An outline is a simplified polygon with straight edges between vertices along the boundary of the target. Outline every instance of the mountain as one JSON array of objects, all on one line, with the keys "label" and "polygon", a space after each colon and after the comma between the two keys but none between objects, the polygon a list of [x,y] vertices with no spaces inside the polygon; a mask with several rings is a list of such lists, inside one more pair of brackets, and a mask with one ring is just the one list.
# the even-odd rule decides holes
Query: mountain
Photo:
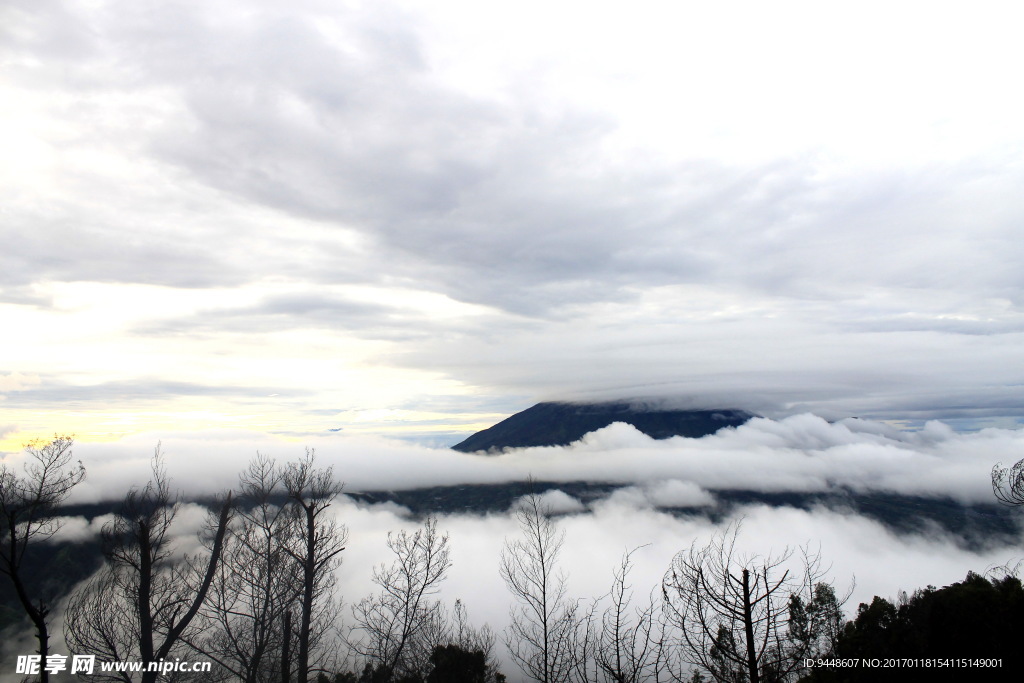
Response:
[{"label": "mountain", "polygon": [[743,410],[678,410],[651,408],[626,402],[587,403],[545,402],[533,406],[469,437],[451,448],[462,452],[497,451],[507,448],[566,445],[581,438],[586,434],[616,422],[626,422],[654,439],[665,439],[673,436],[698,437],[713,434],[723,427],[738,426],[756,416]]}]

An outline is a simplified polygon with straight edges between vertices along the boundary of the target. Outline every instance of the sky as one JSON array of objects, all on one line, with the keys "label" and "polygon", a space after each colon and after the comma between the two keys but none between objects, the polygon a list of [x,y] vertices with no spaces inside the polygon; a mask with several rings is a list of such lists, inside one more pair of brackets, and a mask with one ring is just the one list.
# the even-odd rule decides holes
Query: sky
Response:
[{"label": "sky", "polygon": [[737,407],[776,417],[811,412],[831,418],[861,416],[914,428],[938,418],[959,429],[1018,425],[1024,398],[1024,246],[1019,238],[1024,209],[1024,92],[1014,86],[1024,55],[1012,3],[862,2],[852,5],[812,2],[550,2],[134,1],[7,0],[0,8],[0,322],[0,451],[14,452],[32,438],[73,432],[80,443],[109,443],[140,434],[242,429],[301,442],[340,430],[444,446],[540,400],[669,397],[705,407]]}]

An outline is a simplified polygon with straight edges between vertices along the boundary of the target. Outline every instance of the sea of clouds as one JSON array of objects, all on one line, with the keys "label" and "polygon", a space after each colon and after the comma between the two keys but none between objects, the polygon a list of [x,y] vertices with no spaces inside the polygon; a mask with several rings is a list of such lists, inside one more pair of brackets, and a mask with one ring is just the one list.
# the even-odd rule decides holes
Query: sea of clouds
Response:
[{"label": "sea of clouds", "polygon": [[[996,462],[1013,463],[1024,450],[1024,431],[993,429],[961,434],[936,421],[917,432],[903,432],[881,423],[854,419],[831,423],[808,413],[778,420],[760,418],[704,438],[654,440],[619,422],[568,446],[518,449],[496,455],[468,454],[379,439],[334,435],[300,444],[249,433],[201,433],[164,436],[159,446],[173,484],[186,498],[217,493],[237,483],[237,476],[257,450],[286,463],[314,447],[318,465],[332,468],[348,492],[536,480],[540,482],[607,482],[622,485],[606,496],[584,502],[555,487],[542,495],[565,535],[558,561],[567,578],[569,594],[587,604],[607,593],[623,553],[636,548],[629,582],[638,601],[657,591],[674,555],[740,523],[739,549],[746,554],[777,554],[806,547],[820,555],[840,593],[852,588],[846,614],[852,618],[857,604],[930,585],[942,586],[963,579],[968,570],[982,572],[1019,561],[1024,554],[1024,536],[968,546],[964,540],[934,526],[901,533],[850,510],[819,507],[806,510],[755,504],[719,509],[715,489],[743,489],[765,492],[822,492],[841,487],[860,492],[885,492],[952,499],[964,503],[993,503],[989,472]],[[498,573],[502,546],[519,533],[512,510],[485,514],[440,514],[438,528],[450,536],[453,564],[439,596],[450,606],[461,598],[473,622],[501,631],[507,624],[511,598]],[[339,572],[339,594],[349,606],[374,591],[372,568],[393,559],[386,545],[388,531],[417,528],[423,521],[395,503],[369,504],[343,494],[332,509],[349,536]],[[74,491],[72,503],[114,500],[148,480],[157,437],[138,436],[112,444],[80,444],[74,452],[88,468],[88,479]],[[200,504],[185,503],[174,527],[184,550],[196,549],[195,535],[207,514]],[[67,518],[59,537],[69,540],[94,536],[110,516]],[[677,516],[658,508],[685,506],[723,514]]]}]

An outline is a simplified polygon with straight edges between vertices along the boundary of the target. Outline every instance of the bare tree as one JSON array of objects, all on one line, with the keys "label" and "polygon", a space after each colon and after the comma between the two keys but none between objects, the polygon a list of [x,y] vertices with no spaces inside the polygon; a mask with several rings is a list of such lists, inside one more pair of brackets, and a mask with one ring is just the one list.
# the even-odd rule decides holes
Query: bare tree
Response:
[{"label": "bare tree", "polygon": [[[285,552],[297,563],[300,570],[302,590],[298,600],[299,622],[296,638],[297,660],[296,679],[301,683],[308,681],[311,671],[311,654],[329,627],[336,610],[333,594],[336,579],[334,573],[347,539],[347,528],[332,517],[327,511],[344,487],[334,479],[333,468],[316,469],[314,451],[308,449],[305,458],[295,463],[289,463],[283,475],[283,485],[290,503],[290,509],[295,516],[296,542],[285,546]],[[286,651],[282,656],[282,680],[288,680],[290,665],[290,641],[286,638]],[[290,622],[291,618],[289,611],[284,617]]]},{"label": "bare tree", "polygon": [[234,523],[229,526],[224,543],[224,559],[220,564],[209,592],[209,598],[200,613],[203,624],[202,633],[190,639],[192,647],[219,664],[230,675],[247,683],[280,682],[282,654],[290,632],[285,627],[285,616],[290,606],[298,600],[302,592],[302,568],[288,555],[286,548],[294,547],[299,535],[294,523],[300,519],[285,506],[284,471],[271,459],[259,453],[240,476],[239,494]]},{"label": "bare tree", "polygon": [[566,576],[557,570],[557,559],[564,541],[564,533],[557,530],[550,510],[536,494],[522,498],[515,513],[523,538],[507,540],[501,555],[500,574],[518,604],[510,610],[511,623],[505,634],[505,642],[513,659],[529,677],[542,683],[564,683],[571,677],[576,665],[580,624],[578,603],[566,597]]},{"label": "bare tree", "polygon": [[[147,664],[164,660],[182,643],[186,632],[202,606],[215,575],[232,509],[231,494],[224,500],[215,523],[207,559],[177,557],[169,531],[179,507],[178,497],[172,494],[158,447],[153,460],[153,479],[142,489],[132,489],[126,497],[115,520],[105,525],[102,534],[106,564],[97,576],[69,600],[65,631],[67,643],[78,652],[95,655],[106,660],[137,660]],[[144,670],[138,675],[142,683],[154,683],[160,672]],[[124,672],[110,677],[126,681],[134,680],[131,673]]]},{"label": "bare tree", "polygon": [[641,683],[655,677],[658,669],[658,658],[662,653],[658,646],[660,633],[656,616],[658,611],[652,595],[646,603],[634,606],[632,590],[628,580],[634,549],[625,553],[614,573],[613,585],[608,595],[611,604],[602,613],[593,638],[593,655],[600,680],[612,683]]},{"label": "bare tree", "polygon": [[446,643],[450,638],[447,618],[440,603],[430,598],[436,593],[451,564],[448,534],[438,534],[436,518],[428,517],[421,528],[411,533],[404,531],[388,534],[387,545],[396,557],[390,566],[381,565],[373,571],[373,582],[381,588],[380,593],[362,600],[353,609],[355,628],[363,636],[353,643],[355,650],[367,660],[374,672],[374,680],[382,683],[424,672],[435,647]]},{"label": "bare tree", "polygon": [[[65,614],[65,640],[69,648],[77,654],[91,654],[104,661],[123,662],[138,658],[140,640],[138,615],[125,593],[127,572],[114,570],[110,565],[106,566],[78,588],[69,600]],[[132,683],[139,675],[128,672],[104,673],[96,671],[95,676],[101,680],[111,680]]]},{"label": "bare tree", "polygon": [[[739,554],[736,547],[739,525],[734,525],[702,548],[696,545],[677,555],[664,579],[663,592],[666,614],[680,631],[686,661],[707,670],[717,681],[783,681],[789,679],[812,647],[824,638],[823,629],[836,620],[835,591],[820,589],[817,598],[812,591],[821,584],[821,565],[818,556],[804,549],[803,576],[795,576],[787,566],[793,554],[791,550],[765,557]],[[803,625],[791,619],[793,605],[813,607],[802,611]],[[832,596],[833,604],[829,607],[826,592]]]},{"label": "bare tree", "polygon": [[992,485],[994,494],[998,501],[1009,506],[1024,506],[1024,458],[1009,468],[1003,468],[1000,462],[994,466],[991,475]]},{"label": "bare tree", "polygon": [[[58,508],[74,487],[84,479],[85,471],[80,461],[76,466],[71,464],[73,437],[56,435],[50,442],[34,441],[25,446],[29,458],[24,467],[24,475],[19,476],[5,464],[0,465],[0,523],[2,527],[0,542],[0,574],[6,575],[11,582],[21,605],[34,627],[39,647],[38,654],[45,660],[49,652],[49,630],[47,620],[50,613],[54,596],[32,595],[24,570],[25,557],[38,543],[49,538],[59,529]],[[40,672],[40,681],[49,681],[49,674],[43,668]]]},{"label": "bare tree", "polygon": [[469,622],[467,611],[461,600],[456,600],[452,614],[452,622],[449,637],[450,643],[465,653],[479,653],[483,656],[484,668],[484,681],[491,683],[504,680],[504,676],[499,673],[497,660],[495,656],[494,649],[496,638],[490,627],[486,624],[480,628],[473,627]]}]

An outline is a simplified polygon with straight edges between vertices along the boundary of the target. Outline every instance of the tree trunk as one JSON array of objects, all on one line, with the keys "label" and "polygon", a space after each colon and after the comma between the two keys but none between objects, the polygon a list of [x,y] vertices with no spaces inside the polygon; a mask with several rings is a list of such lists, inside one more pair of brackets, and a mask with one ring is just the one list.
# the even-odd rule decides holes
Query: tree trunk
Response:
[{"label": "tree trunk", "polygon": [[[36,637],[39,644],[38,654],[42,657],[41,661],[44,665],[49,652],[48,645],[48,629],[45,619],[49,611],[41,604],[38,609],[33,605],[19,574],[12,570],[8,573],[15,586],[17,595],[36,629]],[[41,667],[40,672],[40,683],[49,683],[49,673]]]},{"label": "tree trunk", "polygon": [[[39,652],[42,664],[45,665],[49,654],[48,643],[48,630],[45,620],[46,610],[39,610],[31,615],[37,630],[37,639],[39,643]],[[46,669],[41,667],[40,672],[40,683],[48,683],[49,679],[49,673]]]},{"label": "tree trunk", "polygon": [[[136,608],[138,612],[140,641],[139,645],[140,658],[145,667],[154,661],[153,620],[151,609],[151,600],[153,565],[150,530],[149,525],[143,521],[138,521],[139,554],[139,585]],[[147,677],[143,675],[144,682]]]},{"label": "tree trunk", "polygon": [[284,614],[283,639],[281,658],[281,679],[282,683],[290,683],[290,660],[291,654],[290,650],[291,640],[291,610],[289,609]]},{"label": "tree trunk", "polygon": [[758,663],[755,651],[750,587],[749,580],[749,569],[743,569],[742,574],[744,631],[746,644],[748,672],[750,683],[759,683]]},{"label": "tree trunk", "polygon": [[306,554],[304,566],[304,587],[300,618],[298,665],[297,683],[307,683],[309,674],[309,651],[313,602],[314,585],[316,578],[316,519],[314,510],[311,503],[310,507],[304,506],[306,515]]}]

